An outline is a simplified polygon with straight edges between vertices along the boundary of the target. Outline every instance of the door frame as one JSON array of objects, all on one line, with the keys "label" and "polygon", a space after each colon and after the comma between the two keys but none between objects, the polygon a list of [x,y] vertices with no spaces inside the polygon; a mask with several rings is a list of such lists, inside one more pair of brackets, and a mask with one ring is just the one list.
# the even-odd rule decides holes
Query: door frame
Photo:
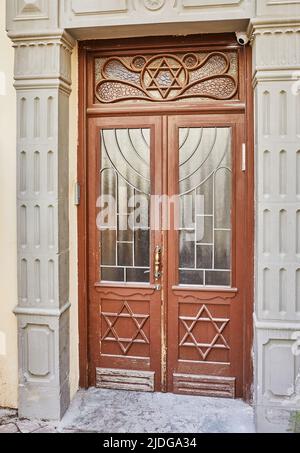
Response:
[{"label": "door frame", "polygon": [[131,50],[139,51],[168,48],[169,52],[182,48],[191,49],[196,45],[210,50],[231,49],[237,49],[239,57],[239,100],[211,102],[191,102],[177,103],[167,102],[163,104],[140,104],[134,107],[133,115],[165,115],[169,114],[176,115],[204,113],[208,115],[212,114],[241,113],[245,115],[246,159],[247,163],[246,180],[246,194],[245,223],[247,227],[245,235],[248,252],[245,267],[248,271],[248,277],[245,281],[245,291],[243,328],[244,336],[243,367],[243,398],[251,403],[253,395],[253,361],[252,357],[253,335],[254,281],[254,118],[252,76],[252,51],[250,46],[241,47],[237,43],[234,34],[221,34],[217,35],[196,35],[185,37],[163,37],[132,39],[117,40],[117,47],[116,40],[85,41],[79,42],[79,104],[77,174],[77,180],[80,187],[80,200],[77,217],[78,227],[78,287],[79,361],[80,387],[88,388],[90,384],[89,375],[89,362],[90,354],[88,337],[89,315],[88,284],[88,229],[87,208],[88,204],[87,181],[87,146],[88,138],[87,125],[89,117],[121,116],[130,109],[130,104],[110,105],[101,106],[92,101],[91,90],[94,85],[94,75],[92,69],[92,60],[95,53],[104,52],[111,54],[119,52],[123,54]]}]

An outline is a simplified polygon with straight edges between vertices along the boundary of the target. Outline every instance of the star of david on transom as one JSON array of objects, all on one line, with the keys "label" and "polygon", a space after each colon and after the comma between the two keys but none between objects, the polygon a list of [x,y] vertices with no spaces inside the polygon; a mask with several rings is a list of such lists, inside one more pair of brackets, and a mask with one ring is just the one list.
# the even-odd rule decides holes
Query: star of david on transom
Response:
[{"label": "star of david on transom", "polygon": [[[225,318],[214,318],[207,307],[204,304],[200,309],[196,317],[187,317],[181,316],[180,319],[185,328],[186,331],[181,341],[180,342],[180,346],[196,347],[199,353],[203,360],[207,358],[212,349],[225,349],[229,350],[230,348],[226,340],[223,335],[223,332],[230,320]],[[209,322],[214,328],[216,332],[210,343],[204,343],[198,342],[193,333],[193,330],[198,322]],[[190,338],[191,342],[187,341]]]},{"label": "star of david on transom", "polygon": [[163,99],[166,99],[172,91],[179,92],[186,83],[187,72],[181,62],[171,58],[163,57],[160,59],[157,58],[149,62],[149,64],[145,68],[143,76],[143,82],[147,91],[158,91]]},{"label": "star of david on transom", "polygon": [[[136,343],[149,344],[149,340],[146,335],[143,328],[150,315],[140,314],[134,314],[132,310],[127,301],[125,301],[118,313],[114,313],[102,312],[102,315],[106,322],[108,327],[101,339],[101,341],[106,341],[117,342],[120,348],[124,355],[128,353],[132,345]],[[129,338],[123,338],[119,336],[118,331],[117,322],[121,319],[125,319],[131,319],[135,326],[136,330],[134,334]],[[112,336],[108,335],[112,334]]]}]

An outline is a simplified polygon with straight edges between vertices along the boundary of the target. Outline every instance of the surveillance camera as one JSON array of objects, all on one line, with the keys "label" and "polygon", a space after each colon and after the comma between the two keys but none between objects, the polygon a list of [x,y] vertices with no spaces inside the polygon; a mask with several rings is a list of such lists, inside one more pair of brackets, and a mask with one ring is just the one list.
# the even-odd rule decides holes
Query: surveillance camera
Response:
[{"label": "surveillance camera", "polygon": [[248,37],[246,32],[236,32],[236,36],[237,40],[240,45],[245,46],[249,41],[249,37]]}]

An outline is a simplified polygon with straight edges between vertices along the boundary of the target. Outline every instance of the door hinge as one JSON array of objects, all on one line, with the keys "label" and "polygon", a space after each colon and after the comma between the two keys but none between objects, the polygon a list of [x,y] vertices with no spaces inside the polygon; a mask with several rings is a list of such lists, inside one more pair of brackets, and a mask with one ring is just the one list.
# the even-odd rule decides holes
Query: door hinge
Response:
[{"label": "door hinge", "polygon": [[75,206],[79,206],[80,205],[81,193],[81,188],[79,183],[77,182],[75,183],[74,196],[74,202]]},{"label": "door hinge", "polygon": [[246,145],[247,144],[243,143],[242,148],[242,171],[245,172],[246,170]]}]

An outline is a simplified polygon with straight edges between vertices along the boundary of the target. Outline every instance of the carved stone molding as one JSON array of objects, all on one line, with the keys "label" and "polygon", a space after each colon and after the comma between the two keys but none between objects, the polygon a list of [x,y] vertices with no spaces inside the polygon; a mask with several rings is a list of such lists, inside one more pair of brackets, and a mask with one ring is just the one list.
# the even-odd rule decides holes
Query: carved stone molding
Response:
[{"label": "carved stone molding", "polygon": [[15,12],[16,14],[14,20],[33,20],[48,19],[48,12],[49,14],[48,6],[48,2],[45,0],[18,0],[14,1],[15,7]]},{"label": "carved stone molding", "polygon": [[[257,395],[257,404],[262,405],[275,406],[283,404],[287,407],[299,407],[300,401],[300,354],[295,354],[294,348],[295,340],[294,331],[281,329],[281,331],[276,330],[262,331],[258,330],[258,359],[260,364],[258,370],[259,375],[258,380],[260,383],[260,390]],[[300,338],[300,332],[298,334]]]},{"label": "carved stone molding", "polygon": [[112,13],[128,12],[128,0],[117,0],[107,1],[87,0],[84,1],[80,0],[72,0],[71,3],[72,12],[77,16],[92,15]]},{"label": "carved stone molding", "polygon": [[286,16],[295,17],[300,17],[300,0],[258,0],[256,3],[256,12],[257,16],[262,16],[275,18],[277,17],[282,18]]},{"label": "carved stone molding", "polygon": [[46,88],[59,83],[66,92],[70,92],[71,80],[71,57],[72,49],[75,43],[71,36],[65,32],[61,34],[30,36],[25,36],[11,33],[9,36],[13,41],[13,46],[15,49],[15,71],[14,75],[16,88],[21,89],[28,86]]},{"label": "carved stone molding", "polygon": [[7,30],[17,32],[27,32],[31,34],[35,30],[41,31],[41,33],[48,29],[57,29],[59,24],[58,19],[58,6],[59,0],[7,0]]},{"label": "carved stone molding", "polygon": [[221,0],[181,0],[183,7],[190,8],[194,8],[215,7],[220,7],[224,5],[229,6],[241,6],[241,4],[246,3],[242,1],[244,0],[229,0],[225,1]]},{"label": "carved stone molding", "polygon": [[35,315],[28,315],[18,316],[19,342],[19,401],[18,412],[20,417],[54,420],[60,419],[68,407],[70,402],[69,380],[69,314],[66,310],[60,317],[51,317]]},{"label": "carved stone molding", "polygon": [[143,5],[144,3],[145,8],[151,11],[156,11],[160,9],[165,5],[166,1],[164,0],[143,0]]},{"label": "carved stone molding", "polygon": [[[24,359],[25,357],[24,365],[25,367],[23,376],[26,382],[43,381],[50,383],[54,378],[55,373],[54,366],[54,330],[48,325],[43,324],[39,325],[22,320],[22,330],[23,328],[22,337],[22,342],[24,342]],[[43,354],[39,354],[41,350]]]},{"label": "carved stone molding", "polygon": [[300,55],[299,51],[300,33],[300,21],[297,22],[292,19],[268,21],[261,19],[255,19],[251,21],[248,32],[252,42],[255,64],[253,67],[255,79],[278,80],[290,79],[294,71],[300,70]]},{"label": "carved stone molding", "polygon": [[[66,94],[70,94],[71,80],[71,57],[72,49],[75,43],[73,39],[66,32],[62,33],[54,33],[34,35],[29,36],[17,33],[10,33],[9,36],[12,39],[15,50],[15,70],[14,75],[15,83],[15,87],[18,91],[32,89],[45,89],[58,88]],[[38,114],[38,111],[29,113]],[[48,111],[44,112],[47,118]]]},{"label": "carved stone molding", "polygon": [[[169,28],[169,34],[177,33],[176,23],[180,24],[181,33],[199,33],[198,27],[191,29],[190,23],[201,22],[201,31],[207,21],[218,21],[218,31],[222,30],[223,22],[226,18],[227,22],[223,31],[235,31],[236,25],[240,29],[246,27],[246,20],[254,16],[255,3],[245,0],[208,0],[204,2],[200,0],[113,0],[109,1],[89,0],[61,0],[60,5],[60,24],[67,29],[73,29],[75,36],[84,39],[88,38],[86,32],[88,27],[93,27],[94,38],[101,38],[105,36],[109,38],[117,37],[116,33],[126,34],[129,30],[121,31],[127,26],[131,26],[129,37],[138,28],[142,31],[137,34],[142,36],[147,32],[144,27],[154,25],[156,28],[159,24],[167,24]],[[118,30],[110,30],[106,35],[106,31],[113,25],[118,26]],[[167,34],[164,29],[161,34]]]}]

